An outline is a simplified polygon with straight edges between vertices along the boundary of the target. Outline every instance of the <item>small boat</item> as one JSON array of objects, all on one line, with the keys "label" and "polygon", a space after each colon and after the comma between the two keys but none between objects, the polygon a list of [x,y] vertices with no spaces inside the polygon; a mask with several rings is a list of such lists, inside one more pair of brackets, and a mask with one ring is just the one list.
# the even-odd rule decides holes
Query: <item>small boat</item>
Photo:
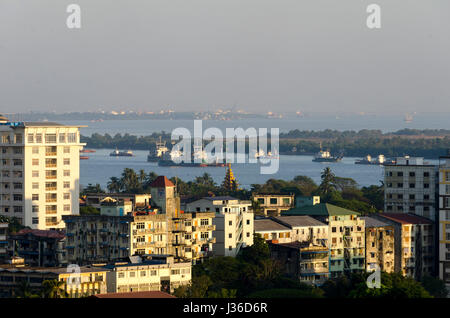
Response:
[{"label": "small boat", "polygon": [[381,154],[376,158],[378,159],[371,159],[373,158],[369,155],[368,155],[364,158],[360,160],[356,160],[355,163],[356,164],[375,165],[383,165],[386,161],[385,156]]},{"label": "small boat", "polygon": [[90,158],[87,156],[80,156],[80,160],[86,160]]},{"label": "small boat", "polygon": [[130,157],[134,156],[132,151],[131,150],[125,151],[118,151],[117,149],[115,150],[114,151],[110,153],[110,156],[120,157],[124,156],[126,157]]},{"label": "small boat", "polygon": [[97,151],[95,150],[88,149],[84,149],[79,151],[81,152],[79,153],[94,153]]}]

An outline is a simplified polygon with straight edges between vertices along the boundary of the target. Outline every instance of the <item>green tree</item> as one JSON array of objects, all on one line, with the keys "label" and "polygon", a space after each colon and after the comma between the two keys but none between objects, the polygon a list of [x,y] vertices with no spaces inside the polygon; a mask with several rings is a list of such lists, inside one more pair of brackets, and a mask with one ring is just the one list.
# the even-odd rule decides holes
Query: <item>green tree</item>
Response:
[{"label": "green tree", "polygon": [[421,282],[423,286],[433,297],[440,298],[446,298],[448,295],[448,291],[447,289],[444,281],[438,278],[436,278],[428,275],[423,277]]},{"label": "green tree", "polygon": [[335,176],[329,167],[326,167],[321,174],[321,183],[317,189],[317,193],[327,201],[333,193],[337,190],[334,181],[335,183]]},{"label": "green tree", "polygon": [[120,183],[120,179],[116,177],[111,177],[107,184],[107,188],[110,193],[116,193],[120,192],[121,185]]},{"label": "green tree", "polygon": [[42,282],[43,290],[43,298],[65,298],[69,295],[65,292],[64,288],[65,284],[63,281],[53,280],[46,280]]}]

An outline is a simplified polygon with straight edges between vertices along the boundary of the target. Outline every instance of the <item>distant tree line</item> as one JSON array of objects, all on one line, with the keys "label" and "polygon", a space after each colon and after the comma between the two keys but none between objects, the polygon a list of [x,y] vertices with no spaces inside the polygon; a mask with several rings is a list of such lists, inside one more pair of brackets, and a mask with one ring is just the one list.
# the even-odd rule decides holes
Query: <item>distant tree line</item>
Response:
[{"label": "distant tree line", "polygon": [[[334,153],[341,153],[346,156],[363,157],[369,155],[376,156],[383,153],[386,157],[404,156],[402,155],[419,156],[429,158],[437,158],[442,155],[446,155],[450,146],[450,130],[426,130],[404,129],[391,133],[383,133],[379,130],[341,131],[327,129],[322,131],[307,131],[293,130],[287,133],[280,133],[279,153],[296,155],[317,153],[320,149],[327,149]],[[127,134],[117,134],[113,136],[106,134],[102,135],[97,133],[87,136],[81,136],[81,141],[87,143],[87,148],[113,148],[139,150],[154,150],[160,137],[169,147],[171,143],[171,134],[163,131],[146,136],[138,136]]]}]

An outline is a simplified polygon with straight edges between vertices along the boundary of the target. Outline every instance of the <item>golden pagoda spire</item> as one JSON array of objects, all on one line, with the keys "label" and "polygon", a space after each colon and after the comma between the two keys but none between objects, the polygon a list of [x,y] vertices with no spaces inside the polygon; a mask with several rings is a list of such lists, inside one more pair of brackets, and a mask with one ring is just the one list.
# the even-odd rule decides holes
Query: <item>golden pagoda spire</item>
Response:
[{"label": "golden pagoda spire", "polygon": [[221,186],[227,190],[230,190],[235,191],[239,189],[239,186],[237,181],[233,174],[233,172],[231,168],[231,164],[229,162],[227,166],[228,167],[224,180]]}]

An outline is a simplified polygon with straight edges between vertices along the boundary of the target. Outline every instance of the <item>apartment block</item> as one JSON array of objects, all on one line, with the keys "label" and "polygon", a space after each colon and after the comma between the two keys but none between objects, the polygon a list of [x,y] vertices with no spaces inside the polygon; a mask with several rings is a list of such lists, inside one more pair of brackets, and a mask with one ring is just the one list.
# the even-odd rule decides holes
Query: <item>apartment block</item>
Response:
[{"label": "apartment block", "polygon": [[388,164],[384,165],[384,182],[385,202],[384,211],[388,213],[410,213],[425,217],[433,221],[437,221],[437,203],[436,199],[437,181],[437,168],[435,165],[427,164],[422,157],[411,157],[407,156],[397,158],[395,164]]},{"label": "apartment block", "polygon": [[439,263],[439,278],[445,281],[448,288],[450,287],[450,155],[440,157],[439,168],[439,218],[438,229]]},{"label": "apartment block", "polygon": [[48,229],[63,228],[62,215],[79,215],[79,154],[84,145],[80,141],[79,126],[69,126],[47,122],[9,122],[4,118],[0,122],[0,150],[1,154],[0,171],[0,215],[17,218],[20,223],[33,229]]},{"label": "apartment block", "polygon": [[365,225],[364,220],[359,217],[359,213],[330,204],[325,203],[321,203],[310,206],[297,207],[283,213],[284,216],[305,215],[310,216],[328,225],[328,243],[330,250],[330,277],[336,277],[344,273],[357,272],[365,271]]},{"label": "apartment block", "polygon": [[215,211],[213,222],[215,229],[212,234],[216,241],[213,245],[213,254],[219,256],[228,256],[235,257],[239,252],[242,247],[250,246],[253,244],[254,222],[254,218],[250,201],[242,201],[229,196],[220,196],[216,197],[208,197],[186,204],[186,212],[203,211]]},{"label": "apartment block", "polygon": [[131,242],[130,237],[133,219],[133,216],[116,216],[94,215],[74,216],[62,216],[66,226],[66,253],[68,263],[73,263],[81,265],[99,262],[108,262],[130,256],[130,252]]},{"label": "apartment block", "polygon": [[[112,215],[105,209],[101,209],[109,215],[69,216],[65,216],[67,241],[66,245],[68,261],[80,264],[87,264],[109,262],[135,255],[152,254],[166,254],[173,255],[176,261],[182,262],[188,260],[196,262],[212,255],[212,246],[215,241],[213,234],[215,228],[213,224],[214,212],[194,212],[190,213],[179,210],[179,198],[175,195],[174,186],[166,177],[160,176],[150,186],[153,193],[151,202],[147,202],[147,208],[142,208],[138,211],[134,211],[123,216]],[[117,210],[115,208],[112,214],[116,214]]]},{"label": "apartment block", "polygon": [[13,256],[17,256],[24,259],[25,265],[33,267],[49,267],[62,266],[67,263],[66,257],[65,242],[66,237],[63,231],[51,230],[43,230],[23,229],[15,233],[11,233],[8,238],[9,242],[9,255]]},{"label": "apartment block", "polygon": [[426,218],[412,214],[402,213],[379,213],[372,216],[395,227],[394,228],[394,248],[395,252],[394,267],[394,272],[400,272],[404,275],[420,281],[424,275],[435,275],[434,233],[433,222]]},{"label": "apartment block", "polygon": [[287,275],[304,283],[319,286],[323,284],[330,276],[329,265],[329,249],[325,246],[316,245],[306,242],[300,242],[285,243],[269,243],[269,247],[271,252],[271,257],[280,262],[283,267],[284,271]]},{"label": "apartment block", "polygon": [[394,227],[387,223],[371,217],[361,217],[365,222],[365,236],[366,240],[365,244],[366,258],[366,271],[371,272],[378,269],[382,271],[390,273],[394,272],[395,259],[394,246]]},{"label": "apartment block", "polygon": [[133,211],[133,205],[130,199],[116,199],[109,197],[107,197],[101,201],[100,206],[100,214],[102,215],[115,216],[124,216]]},{"label": "apartment block", "polygon": [[264,216],[279,216],[283,212],[288,210],[294,207],[295,202],[295,198],[294,194],[285,195],[281,194],[255,194],[252,199],[252,200],[257,202]]},{"label": "apartment block", "polygon": [[213,244],[217,241],[213,236],[213,231],[217,228],[214,224],[215,212],[186,212],[180,209],[180,198],[176,193],[175,185],[164,176],[158,176],[150,186],[151,198],[152,206],[159,209],[163,213],[167,215],[169,232],[168,239],[171,243],[168,254],[173,255],[177,261],[191,260],[195,263],[203,260],[204,258],[211,257],[213,252]]}]

